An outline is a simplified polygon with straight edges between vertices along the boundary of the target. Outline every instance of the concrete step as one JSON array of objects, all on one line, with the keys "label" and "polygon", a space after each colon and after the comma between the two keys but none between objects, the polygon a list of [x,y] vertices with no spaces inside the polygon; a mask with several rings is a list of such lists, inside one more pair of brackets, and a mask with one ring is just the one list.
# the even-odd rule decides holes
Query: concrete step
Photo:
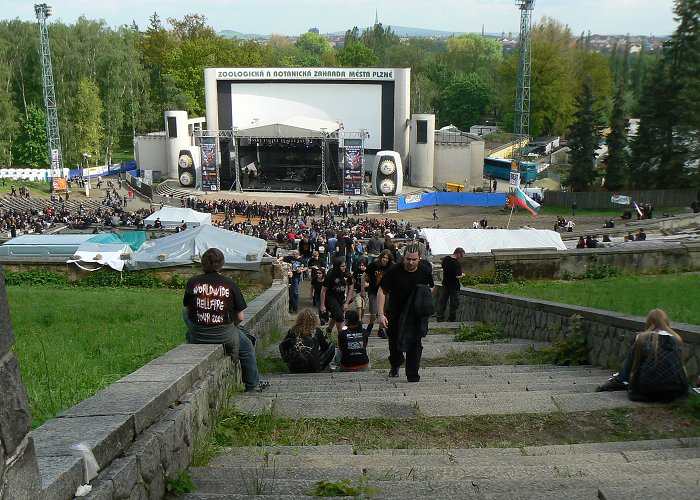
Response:
[{"label": "concrete step", "polygon": [[536,392],[515,392],[489,393],[480,395],[456,396],[421,394],[406,396],[367,397],[360,395],[348,397],[321,398],[311,401],[288,395],[268,396],[237,397],[234,403],[239,410],[256,414],[272,413],[277,416],[283,416],[293,418],[416,418],[420,416],[456,416],[500,414],[571,412],[600,410],[627,407],[641,407],[650,404],[630,401],[624,393],[561,393],[553,391],[538,391]]},{"label": "concrete step", "polygon": [[[379,477],[374,475],[375,471],[349,468],[335,468],[326,476],[326,470],[307,469],[307,478],[281,478],[276,476],[278,469],[268,468],[254,472],[252,470],[223,468],[192,469],[191,473],[196,485],[198,498],[208,498],[200,495],[219,495],[223,492],[269,496],[290,495],[304,496],[314,489],[316,482],[323,479],[329,481],[350,480],[350,485],[355,486],[361,477],[364,484],[376,487],[376,498],[406,498],[410,496],[430,498],[539,498],[543,499],[560,498],[597,498],[599,488],[623,488],[633,486],[650,485],[667,490],[667,495],[658,498],[698,498],[694,495],[700,490],[692,476],[699,463],[695,462],[651,463],[640,466],[633,464],[616,464],[581,467],[546,467],[546,477],[533,476],[532,467],[523,471],[518,468],[506,467],[491,469],[492,473],[485,476],[469,475],[467,470],[454,470],[449,472],[465,472],[449,479],[423,475],[424,471],[416,470],[410,472],[410,464],[406,465],[407,476],[403,477],[390,470]],[[646,474],[649,469],[658,466],[660,470],[652,474]],[[684,492],[685,496],[678,497],[674,494],[677,489]],[[479,474],[480,468],[473,468],[472,472]],[[196,497],[184,496],[191,499]]]},{"label": "concrete step", "polygon": [[[567,455],[527,455],[506,452],[489,454],[464,454],[447,452],[443,454],[409,455],[357,454],[287,455],[266,454],[256,457],[245,455],[224,455],[216,458],[210,463],[209,468],[239,468],[244,469],[261,467],[274,468],[278,478],[302,479],[307,470],[317,474],[319,470],[333,469],[346,470],[354,467],[380,475],[387,471],[392,471],[397,477],[408,478],[410,474],[419,471],[425,471],[435,478],[458,479],[457,471],[464,467],[466,477],[477,476],[482,477],[486,469],[499,467],[518,468],[525,474],[528,467],[531,474],[548,474],[552,467],[587,467],[593,465],[603,465],[694,460],[700,460],[700,448],[685,448],[684,449],[631,452],[631,457],[626,453],[598,453]],[[443,472],[446,477],[439,477]],[[479,455],[478,459],[473,455]]]}]

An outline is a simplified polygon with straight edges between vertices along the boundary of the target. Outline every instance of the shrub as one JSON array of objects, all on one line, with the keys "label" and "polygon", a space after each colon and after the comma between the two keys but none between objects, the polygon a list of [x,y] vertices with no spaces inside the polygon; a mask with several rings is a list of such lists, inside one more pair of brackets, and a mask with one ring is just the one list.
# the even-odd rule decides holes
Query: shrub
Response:
[{"label": "shrub", "polygon": [[474,326],[466,325],[461,325],[455,334],[454,339],[455,342],[473,341],[499,341],[504,339],[502,328],[498,325],[488,324],[483,323]]},{"label": "shrub", "polygon": [[588,359],[587,332],[580,316],[574,315],[571,323],[564,337],[554,341],[552,346],[543,348],[538,351],[531,348],[529,352],[534,357],[541,363],[552,364],[563,366],[576,366],[584,364],[589,364]]}]

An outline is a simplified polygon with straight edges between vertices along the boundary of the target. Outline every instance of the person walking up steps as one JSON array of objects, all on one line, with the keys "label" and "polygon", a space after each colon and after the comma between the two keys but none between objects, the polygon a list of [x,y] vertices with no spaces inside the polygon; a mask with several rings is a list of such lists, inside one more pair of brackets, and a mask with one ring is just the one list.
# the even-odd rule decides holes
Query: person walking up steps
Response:
[{"label": "person walking up steps", "polygon": [[465,252],[463,248],[457,246],[452,255],[445,256],[442,260],[442,268],[443,272],[442,291],[437,309],[437,321],[440,322],[444,321],[448,300],[449,302],[449,308],[448,321],[452,322],[456,321],[456,314],[458,306],[459,296],[459,291],[461,287],[460,279],[464,276],[460,262],[464,256]]},{"label": "person walking up steps", "polygon": [[405,248],[402,263],[391,266],[384,274],[377,295],[377,304],[380,327],[388,329],[390,366],[389,377],[398,377],[400,365],[406,362],[406,377],[409,382],[420,382],[419,370],[422,351],[422,339],[427,333],[428,317],[434,313],[434,304],[432,295],[434,284],[431,264],[421,259],[418,243],[410,243]]}]

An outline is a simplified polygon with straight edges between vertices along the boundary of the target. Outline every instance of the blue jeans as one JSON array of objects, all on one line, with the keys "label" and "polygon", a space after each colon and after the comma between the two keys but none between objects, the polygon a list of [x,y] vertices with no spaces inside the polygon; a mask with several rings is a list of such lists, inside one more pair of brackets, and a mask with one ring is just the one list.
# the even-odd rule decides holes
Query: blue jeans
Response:
[{"label": "blue jeans", "polygon": [[290,280],[289,293],[289,309],[292,311],[297,311],[298,308],[299,290],[300,273],[294,273]]},{"label": "blue jeans", "polygon": [[227,340],[219,335],[207,337],[207,328],[194,325],[188,318],[186,309],[183,306],[182,311],[183,318],[188,330],[186,336],[188,343],[197,344],[215,344],[220,343],[224,344],[228,355],[235,361],[236,354],[240,362],[242,380],[247,389],[253,388],[258,386],[260,382],[254,345],[241,327],[231,325],[231,335],[237,335],[237,338]]}]

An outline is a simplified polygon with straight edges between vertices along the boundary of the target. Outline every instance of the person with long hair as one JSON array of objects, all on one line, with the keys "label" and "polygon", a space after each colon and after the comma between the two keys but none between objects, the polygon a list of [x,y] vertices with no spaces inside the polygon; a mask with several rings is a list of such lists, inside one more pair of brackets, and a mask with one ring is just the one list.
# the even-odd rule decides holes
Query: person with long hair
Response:
[{"label": "person with long hair", "polygon": [[682,360],[682,350],[683,340],[669,325],[669,318],[663,309],[653,309],[648,313],[645,323],[645,330],[637,335],[623,368],[604,384],[596,389],[597,392],[627,390],[630,398],[636,401],[670,401],[687,394],[689,382]]},{"label": "person with long hair", "polygon": [[346,262],[344,257],[336,257],[333,262],[333,267],[327,274],[321,292],[321,313],[329,312],[330,316],[327,331],[332,331],[333,327],[337,325],[337,330],[340,331],[344,320],[344,312],[354,300],[354,294],[352,274],[348,271]]},{"label": "person with long hair", "polygon": [[[377,258],[371,263],[367,267],[362,277],[361,293],[367,294],[369,301],[369,311],[370,315],[367,327],[367,331],[370,336],[375,323],[378,311],[377,306],[377,295],[380,283],[385,272],[394,263],[392,251],[386,248],[380,252]],[[378,337],[384,339],[388,338],[384,329],[380,327],[378,333]]]},{"label": "person with long hair", "polygon": [[319,318],[314,308],[305,308],[298,315],[294,324],[288,332],[284,340],[280,343],[279,348],[282,358],[287,365],[291,373],[316,373],[326,369],[335,356],[335,346],[327,340],[319,326]]}]

